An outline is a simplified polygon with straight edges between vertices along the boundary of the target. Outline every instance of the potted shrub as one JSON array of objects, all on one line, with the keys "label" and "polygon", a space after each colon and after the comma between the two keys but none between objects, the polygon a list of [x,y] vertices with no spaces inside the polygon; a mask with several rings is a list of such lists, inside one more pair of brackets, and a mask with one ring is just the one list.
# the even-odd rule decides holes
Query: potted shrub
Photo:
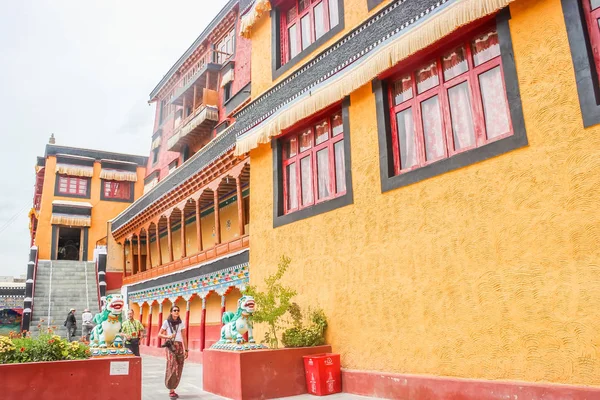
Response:
[{"label": "potted shrub", "polygon": [[94,387],[93,391],[86,393],[86,400],[115,400],[125,398],[135,400],[141,400],[141,360],[137,357],[104,357],[90,358],[91,353],[87,344],[79,342],[69,342],[54,333],[52,329],[47,329],[34,338],[27,333],[21,334],[12,332],[7,336],[0,336],[0,375],[11,385],[4,385],[2,398],[13,398],[22,400],[33,399],[55,399],[64,398],[66,387]]},{"label": "potted shrub", "polygon": [[[230,351],[211,349],[205,350],[202,361],[211,368],[203,368],[203,378],[204,390],[226,397],[235,399],[258,398],[275,398],[291,396],[307,393],[303,360],[303,356],[331,352],[331,346],[324,346],[324,335],[327,324],[324,314],[320,309],[309,313],[310,321],[316,321],[305,327],[302,323],[302,314],[299,307],[291,301],[296,294],[295,290],[282,284],[281,280],[290,265],[291,260],[283,255],[278,265],[277,271],[264,280],[263,291],[252,285],[243,294],[253,296],[257,307],[250,322],[267,324],[267,328],[263,342],[272,348],[265,350]],[[293,321],[292,327],[283,333],[282,341],[286,348],[279,349],[279,340],[280,332],[289,326],[284,319],[289,315]]]}]

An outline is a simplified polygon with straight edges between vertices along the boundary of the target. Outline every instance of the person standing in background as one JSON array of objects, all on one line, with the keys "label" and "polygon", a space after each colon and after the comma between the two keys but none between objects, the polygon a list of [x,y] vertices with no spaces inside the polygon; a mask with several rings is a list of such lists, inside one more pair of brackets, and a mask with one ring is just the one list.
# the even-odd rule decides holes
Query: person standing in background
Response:
[{"label": "person standing in background", "polygon": [[128,316],[127,320],[123,322],[121,330],[122,334],[124,335],[126,340],[125,347],[129,348],[135,356],[140,356],[139,349],[139,344],[140,340],[145,336],[145,329],[143,325],[140,321],[134,319],[134,311],[131,309],[129,309],[127,315]]},{"label": "person standing in background", "polygon": [[90,334],[94,326],[93,322],[93,315],[87,307],[82,315],[82,336],[85,337],[86,342],[89,342],[90,338]]},{"label": "person standing in background", "polygon": [[70,343],[75,335],[76,329],[76,319],[75,314],[76,310],[73,308],[71,308],[69,313],[65,321],[64,326],[66,327],[67,331],[67,338]]}]

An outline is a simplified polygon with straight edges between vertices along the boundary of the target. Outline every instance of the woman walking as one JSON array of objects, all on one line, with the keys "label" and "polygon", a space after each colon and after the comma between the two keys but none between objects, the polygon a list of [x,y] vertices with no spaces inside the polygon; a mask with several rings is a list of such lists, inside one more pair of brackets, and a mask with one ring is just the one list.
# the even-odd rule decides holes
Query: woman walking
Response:
[{"label": "woman walking", "polygon": [[185,333],[186,327],[179,316],[180,310],[178,306],[173,305],[170,310],[170,314],[167,320],[163,324],[159,333],[158,337],[166,340],[163,345],[166,349],[166,354],[167,362],[165,378],[165,385],[170,392],[169,397],[174,399],[179,397],[175,391],[179,384],[181,377],[184,364],[184,360],[188,358],[188,350],[187,339]]}]

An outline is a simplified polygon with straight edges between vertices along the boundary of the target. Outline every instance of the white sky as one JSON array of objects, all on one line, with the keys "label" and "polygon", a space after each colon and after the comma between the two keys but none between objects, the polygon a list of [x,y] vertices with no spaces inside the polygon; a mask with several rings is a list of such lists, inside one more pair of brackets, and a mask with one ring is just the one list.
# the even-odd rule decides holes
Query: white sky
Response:
[{"label": "white sky", "polygon": [[0,275],[25,275],[29,249],[28,212],[32,205],[36,156],[42,156],[51,133],[55,134],[58,145],[88,148],[143,155],[148,156],[153,126],[154,107],[147,104],[149,93],[225,4],[228,0],[85,0],[19,0],[2,2],[0,11]]}]

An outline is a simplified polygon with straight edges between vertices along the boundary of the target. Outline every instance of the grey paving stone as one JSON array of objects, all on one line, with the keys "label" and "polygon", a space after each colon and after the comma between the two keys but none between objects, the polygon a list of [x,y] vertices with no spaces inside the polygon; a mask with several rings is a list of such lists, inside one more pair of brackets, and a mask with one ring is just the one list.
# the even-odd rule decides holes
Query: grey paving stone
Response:
[{"label": "grey paving stone", "polygon": [[[169,399],[168,392],[164,384],[164,379],[166,360],[163,358],[144,355],[142,358],[143,375],[142,396],[143,400],[165,400]],[[182,379],[177,390],[181,400],[221,400],[225,398],[218,396],[202,391],[202,365],[190,362],[186,362],[183,370]],[[284,398],[288,400],[368,400],[372,398],[342,393],[338,394],[321,397],[309,395],[303,395]]]}]

